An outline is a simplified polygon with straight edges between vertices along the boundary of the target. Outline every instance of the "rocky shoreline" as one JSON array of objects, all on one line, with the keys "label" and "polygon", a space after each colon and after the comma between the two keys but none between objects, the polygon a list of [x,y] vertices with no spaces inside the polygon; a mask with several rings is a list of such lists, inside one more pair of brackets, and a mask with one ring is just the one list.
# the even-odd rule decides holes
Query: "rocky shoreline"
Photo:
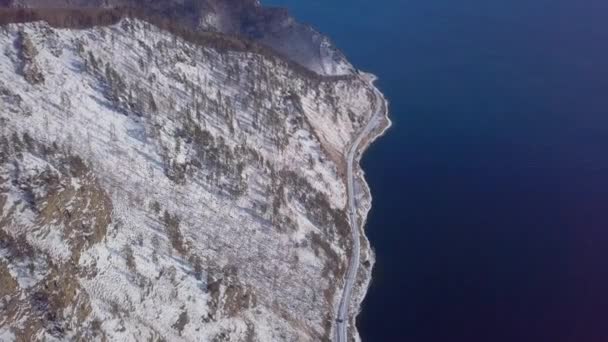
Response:
[{"label": "rocky shoreline", "polygon": [[381,95],[382,102],[380,106],[384,107],[383,111],[383,115],[376,127],[363,142],[358,151],[355,165],[356,169],[355,171],[358,190],[356,196],[357,197],[358,215],[361,222],[359,226],[361,243],[360,256],[361,263],[360,265],[353,297],[350,307],[350,334],[354,337],[356,341],[361,341],[356,324],[358,315],[362,312],[362,304],[369,288],[373,280],[372,275],[374,265],[376,260],[373,248],[365,232],[368,215],[372,208],[372,199],[371,189],[365,178],[365,172],[361,166],[360,161],[364,154],[372,144],[383,136],[389,130],[392,125],[389,115],[389,103],[376,86],[377,77],[372,74],[364,74],[369,80],[370,87],[376,92]]}]

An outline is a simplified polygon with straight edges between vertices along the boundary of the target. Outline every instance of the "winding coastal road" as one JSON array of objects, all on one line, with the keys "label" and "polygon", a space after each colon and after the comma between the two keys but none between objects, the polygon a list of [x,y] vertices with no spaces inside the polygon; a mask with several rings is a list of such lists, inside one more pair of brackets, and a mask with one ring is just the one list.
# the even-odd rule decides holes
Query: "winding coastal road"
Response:
[{"label": "winding coastal road", "polygon": [[[347,156],[347,189],[348,195],[349,217],[351,224],[351,236],[353,240],[353,245],[352,254],[349,263],[345,283],[336,318],[336,326],[334,342],[347,342],[348,337],[349,311],[350,304],[360,262],[360,229],[357,217],[357,208],[354,187],[354,175],[353,166],[357,156],[358,151],[361,143],[377,126],[382,115],[386,115],[387,109],[386,101],[377,88],[372,86],[376,97],[376,101],[379,105],[377,112],[372,115],[369,121],[350,146]],[[376,78],[372,78],[370,82],[371,85]]]}]

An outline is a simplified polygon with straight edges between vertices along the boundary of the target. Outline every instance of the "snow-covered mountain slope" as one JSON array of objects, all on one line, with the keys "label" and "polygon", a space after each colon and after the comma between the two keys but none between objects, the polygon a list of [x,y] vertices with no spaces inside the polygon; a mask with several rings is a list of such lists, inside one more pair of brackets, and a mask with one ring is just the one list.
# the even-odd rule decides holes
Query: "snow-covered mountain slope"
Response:
[{"label": "snow-covered mountain slope", "polygon": [[106,8],[125,7],[135,9],[139,12],[166,18],[192,30],[203,31],[214,31],[235,36],[241,36],[268,46],[278,53],[321,75],[350,75],[356,71],[342,53],[324,36],[311,27],[297,21],[283,8],[264,7],[258,0],[66,0],[0,0],[0,7],[45,9],[54,8],[70,8],[74,9],[91,8]]},{"label": "snow-covered mountain slope", "polygon": [[344,152],[376,106],[370,84],[357,76],[339,79],[313,77],[293,69],[284,60],[254,53],[222,50],[196,45],[140,20],[124,19],[115,25],[85,29],[58,29],[41,22],[0,26],[0,340],[37,341],[316,341],[329,339],[351,244],[346,209]]}]

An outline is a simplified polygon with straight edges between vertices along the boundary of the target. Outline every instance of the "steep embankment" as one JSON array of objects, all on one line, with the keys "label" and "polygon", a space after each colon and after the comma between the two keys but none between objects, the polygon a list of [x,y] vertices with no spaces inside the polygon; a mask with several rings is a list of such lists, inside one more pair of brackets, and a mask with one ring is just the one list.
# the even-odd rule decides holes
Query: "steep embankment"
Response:
[{"label": "steep embankment", "polygon": [[110,26],[55,28],[43,23],[7,24],[0,28],[0,217],[0,279],[2,286],[1,338],[97,340],[190,340],[313,341],[330,339],[352,244],[347,209],[345,152],[377,108],[373,88],[361,77],[327,78],[304,72],[274,54],[222,43],[229,40],[202,39],[201,33],[191,34],[121,16]]}]

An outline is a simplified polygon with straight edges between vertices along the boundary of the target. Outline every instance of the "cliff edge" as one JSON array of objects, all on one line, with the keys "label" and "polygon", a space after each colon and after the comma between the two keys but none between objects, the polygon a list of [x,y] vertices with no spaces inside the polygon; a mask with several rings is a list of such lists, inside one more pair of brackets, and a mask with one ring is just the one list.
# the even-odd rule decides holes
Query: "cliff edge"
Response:
[{"label": "cliff edge", "polygon": [[[274,50],[268,34],[286,32],[271,23],[294,22],[282,12],[265,12],[257,2],[241,2],[228,10],[227,2],[171,1],[160,7],[150,1],[69,1],[45,1],[4,1],[0,15],[0,270],[0,339],[10,341],[328,341],[334,337],[335,320],[353,248],[348,203],[346,155],[353,142],[385,104],[367,76],[350,69],[322,68],[290,59],[289,52]],[[359,271],[352,302],[350,334],[355,338],[354,318],[369,279],[373,256],[363,236]],[[360,221],[364,220],[371,199],[356,165]],[[243,23],[243,15],[272,16]],[[149,10],[136,10],[147,3]]]}]

